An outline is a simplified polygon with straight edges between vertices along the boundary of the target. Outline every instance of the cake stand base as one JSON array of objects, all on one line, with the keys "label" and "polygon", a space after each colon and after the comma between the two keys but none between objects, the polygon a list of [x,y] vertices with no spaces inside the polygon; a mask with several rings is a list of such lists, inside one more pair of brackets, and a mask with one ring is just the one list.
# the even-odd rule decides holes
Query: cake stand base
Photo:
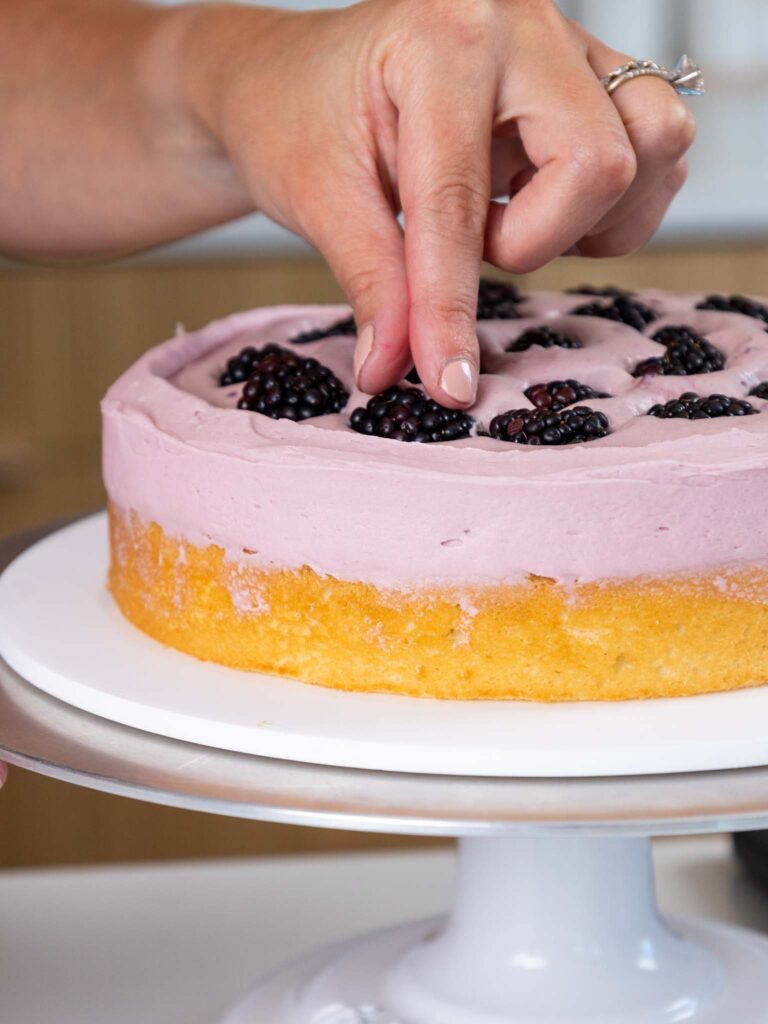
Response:
[{"label": "cake stand base", "polygon": [[445,919],[412,924],[354,940],[342,946],[317,953],[268,980],[225,1017],[221,1024],[672,1024],[685,1021],[708,1024],[765,1024],[768,1001],[768,940],[746,930],[695,921],[664,921],[657,912],[649,841],[645,839],[545,838],[489,839],[461,840],[458,887],[453,909]]}]

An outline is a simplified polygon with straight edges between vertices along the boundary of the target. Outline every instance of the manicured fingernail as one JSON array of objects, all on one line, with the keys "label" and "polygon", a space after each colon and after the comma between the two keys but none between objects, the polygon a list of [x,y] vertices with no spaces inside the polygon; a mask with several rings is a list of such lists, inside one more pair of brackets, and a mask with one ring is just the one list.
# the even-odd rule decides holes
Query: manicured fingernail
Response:
[{"label": "manicured fingernail", "polygon": [[373,347],[374,339],[374,323],[367,323],[359,333],[353,359],[354,374],[357,385],[360,386],[360,376]]},{"label": "manicured fingernail", "polygon": [[477,387],[477,374],[473,363],[467,358],[461,357],[449,361],[444,368],[440,380],[440,388],[453,400],[463,405],[468,405],[474,401]]}]

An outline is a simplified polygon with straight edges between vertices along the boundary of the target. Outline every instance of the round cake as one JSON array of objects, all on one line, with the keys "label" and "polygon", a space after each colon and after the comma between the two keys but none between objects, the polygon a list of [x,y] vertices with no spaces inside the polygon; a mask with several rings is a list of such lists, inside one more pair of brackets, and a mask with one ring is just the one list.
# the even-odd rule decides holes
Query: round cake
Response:
[{"label": "round cake", "polygon": [[356,328],[347,307],[277,307],[243,313],[176,337],[147,353],[112,386],[103,403],[103,453],[111,532],[110,590],[123,614],[150,637],[202,659],[337,688],[455,699],[609,700],[697,694],[763,684],[768,677],[768,310],[757,298],[598,289],[521,295],[509,284],[485,280],[478,296],[478,329],[482,358],[478,402],[467,413],[444,409],[425,395],[414,372],[398,385],[373,398],[356,390],[351,367]]}]

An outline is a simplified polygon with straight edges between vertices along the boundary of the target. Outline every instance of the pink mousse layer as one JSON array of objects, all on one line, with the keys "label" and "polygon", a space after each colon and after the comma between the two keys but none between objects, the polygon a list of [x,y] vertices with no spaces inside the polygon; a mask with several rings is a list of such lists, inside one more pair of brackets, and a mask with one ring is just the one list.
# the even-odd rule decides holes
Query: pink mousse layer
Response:
[{"label": "pink mousse layer", "polygon": [[[282,343],[307,328],[328,325],[350,314],[347,307],[279,307],[238,314],[193,333],[184,332],[147,353],[112,386],[103,402],[105,483],[112,502],[190,543],[223,545],[230,557],[261,566],[296,568],[305,565],[323,574],[399,589],[422,585],[516,582],[530,573],[570,581],[721,571],[768,563],[768,403],[750,398],[760,415],[699,421],[663,420],[644,415],[651,406],[689,391],[743,397],[768,375],[768,335],[760,321],[736,314],[694,310],[701,297],[652,291],[638,297],[662,315],[643,332],[600,318],[568,315],[590,297],[548,293],[527,295],[520,320],[478,323],[484,365],[478,402],[472,412],[482,429],[499,412],[530,405],[522,393],[530,384],[573,377],[615,397],[584,403],[607,413],[613,433],[591,443],[538,449],[479,436],[438,444],[410,444],[357,434],[347,427],[349,413],[368,399],[354,388],[351,365],[354,338],[339,336],[296,347],[332,368],[352,394],[344,412],[297,423],[235,409],[241,386],[220,388],[217,380],[228,358],[247,344]],[[631,377],[631,369],[641,360],[664,352],[649,336],[666,324],[690,324],[727,354],[726,370],[692,377]],[[523,331],[543,323],[583,340],[584,349],[533,348],[521,353],[505,353],[505,346]]]}]

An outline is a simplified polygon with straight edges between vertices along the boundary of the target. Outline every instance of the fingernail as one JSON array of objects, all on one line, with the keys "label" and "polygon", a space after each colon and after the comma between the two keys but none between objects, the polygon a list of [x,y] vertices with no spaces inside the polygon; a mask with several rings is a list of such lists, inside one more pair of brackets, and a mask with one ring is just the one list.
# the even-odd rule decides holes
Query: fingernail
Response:
[{"label": "fingernail", "polygon": [[354,354],[353,365],[355,378],[358,388],[360,385],[360,376],[373,347],[374,339],[374,323],[367,323],[359,333]]},{"label": "fingernail", "polygon": [[471,404],[475,398],[477,386],[477,375],[473,363],[467,358],[461,357],[449,361],[444,368],[440,380],[440,387],[451,399],[463,405]]}]

